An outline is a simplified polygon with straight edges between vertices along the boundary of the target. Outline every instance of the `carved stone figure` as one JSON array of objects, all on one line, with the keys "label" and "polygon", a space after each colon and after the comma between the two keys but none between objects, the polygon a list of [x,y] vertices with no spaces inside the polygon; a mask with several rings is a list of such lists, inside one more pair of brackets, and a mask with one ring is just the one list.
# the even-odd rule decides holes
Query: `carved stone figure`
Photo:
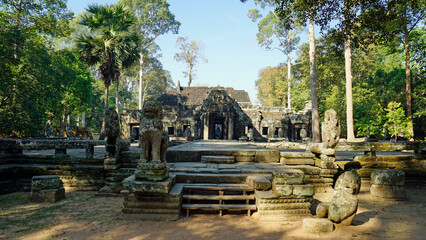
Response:
[{"label": "carved stone figure", "polygon": [[117,152],[116,143],[120,133],[120,129],[119,124],[118,115],[114,108],[110,107],[109,108],[105,110],[105,127],[106,143],[107,141],[106,148],[107,156],[110,157],[114,157],[118,154]]},{"label": "carved stone figure", "polygon": [[153,99],[149,99],[144,102],[144,105],[142,111],[142,116],[140,124],[140,139],[141,151],[140,162],[144,163],[152,161],[154,163],[158,163],[165,162],[166,153],[168,145],[168,139],[165,135],[163,138],[163,127],[162,120],[163,116],[161,104],[157,101]]},{"label": "carved stone figure", "polygon": [[48,120],[45,125],[45,137],[50,138],[55,137],[55,135],[52,129],[51,125],[51,121],[49,120]]},{"label": "carved stone figure", "polygon": [[326,148],[334,148],[337,144],[340,138],[340,123],[337,117],[337,112],[332,109],[330,109],[325,112],[324,121],[322,124],[321,130],[323,145]]},{"label": "carved stone figure", "polygon": [[253,128],[250,128],[248,131],[247,136],[249,141],[254,141],[254,133]]},{"label": "carved stone figure", "polygon": [[318,205],[316,210],[317,216],[321,218],[328,217],[328,219],[334,222],[343,224],[344,225],[350,225],[352,222],[356,214],[358,206],[358,200],[356,196],[359,192],[361,184],[361,179],[356,170],[352,170],[342,174],[336,181],[335,190],[331,202],[325,202]]}]

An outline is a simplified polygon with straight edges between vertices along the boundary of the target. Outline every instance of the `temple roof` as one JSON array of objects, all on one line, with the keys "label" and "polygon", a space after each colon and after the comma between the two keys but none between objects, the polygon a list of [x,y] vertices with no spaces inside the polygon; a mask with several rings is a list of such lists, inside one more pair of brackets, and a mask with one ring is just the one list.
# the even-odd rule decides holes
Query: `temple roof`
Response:
[{"label": "temple roof", "polygon": [[[236,102],[241,103],[251,103],[248,93],[244,90],[236,90],[232,88],[228,87],[227,88],[218,86],[219,87],[180,87],[180,91],[181,99],[182,103],[189,105],[201,105],[204,99],[206,99],[211,91],[216,90],[223,90],[227,92],[229,96],[233,98]],[[158,99],[164,104],[171,105],[177,105],[177,95],[179,95],[179,90],[171,90],[164,94]]]}]

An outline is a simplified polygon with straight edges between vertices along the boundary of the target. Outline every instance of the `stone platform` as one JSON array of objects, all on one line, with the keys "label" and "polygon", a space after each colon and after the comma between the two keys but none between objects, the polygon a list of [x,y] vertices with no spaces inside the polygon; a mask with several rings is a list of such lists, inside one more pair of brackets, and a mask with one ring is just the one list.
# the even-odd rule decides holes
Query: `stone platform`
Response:
[{"label": "stone platform", "polygon": [[167,152],[167,162],[201,162],[204,155],[205,156],[227,156],[234,157],[235,162],[246,162],[269,163],[275,163],[279,162],[280,156],[278,150],[261,147],[250,143],[226,140],[206,140],[204,141],[196,141],[175,146],[169,148]]}]

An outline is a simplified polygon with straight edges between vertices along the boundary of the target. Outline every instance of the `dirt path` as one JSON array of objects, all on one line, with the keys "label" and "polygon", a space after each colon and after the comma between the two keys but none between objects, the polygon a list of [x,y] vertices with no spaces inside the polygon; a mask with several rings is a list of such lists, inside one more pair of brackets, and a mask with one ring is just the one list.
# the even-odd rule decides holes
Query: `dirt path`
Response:
[{"label": "dirt path", "polygon": [[[256,213],[249,217],[244,216],[226,215],[220,218],[216,215],[199,215],[170,222],[164,222],[140,221],[121,214],[122,198],[95,198],[93,192],[68,192],[66,199],[54,204],[37,204],[29,203],[27,199],[27,193],[17,193],[0,196],[0,239],[27,239],[31,240],[44,239],[97,239],[101,240],[116,239],[129,239],[133,240],[148,239],[228,239],[236,240],[259,239],[425,239],[426,231],[426,187],[407,187],[408,200],[399,202],[378,200],[370,197],[368,188],[363,187],[359,196],[360,203],[357,215],[352,226],[337,226],[334,232],[320,235],[304,234],[300,222],[286,222],[274,223],[258,221]],[[320,201],[325,201],[331,198],[331,194],[322,194],[315,197]]]}]

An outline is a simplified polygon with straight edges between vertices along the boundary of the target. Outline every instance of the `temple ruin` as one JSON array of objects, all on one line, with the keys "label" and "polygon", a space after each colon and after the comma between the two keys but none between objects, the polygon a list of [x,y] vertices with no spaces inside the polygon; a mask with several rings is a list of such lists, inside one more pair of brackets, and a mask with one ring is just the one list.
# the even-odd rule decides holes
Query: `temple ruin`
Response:
[{"label": "temple ruin", "polygon": [[[185,137],[196,139],[217,139],[232,140],[245,139],[249,131],[253,131],[254,140],[259,141],[301,141],[305,138],[311,136],[311,116],[310,103],[308,102],[304,110],[297,112],[290,110],[285,107],[266,107],[254,106],[251,102],[248,93],[243,90],[236,90],[232,88],[219,87],[182,87],[178,86],[177,90],[171,90],[157,98],[164,108],[164,118],[163,120],[164,130],[172,140],[174,138]],[[127,110],[122,113],[122,123],[124,139],[138,139],[140,118],[141,114],[139,110]]]}]

